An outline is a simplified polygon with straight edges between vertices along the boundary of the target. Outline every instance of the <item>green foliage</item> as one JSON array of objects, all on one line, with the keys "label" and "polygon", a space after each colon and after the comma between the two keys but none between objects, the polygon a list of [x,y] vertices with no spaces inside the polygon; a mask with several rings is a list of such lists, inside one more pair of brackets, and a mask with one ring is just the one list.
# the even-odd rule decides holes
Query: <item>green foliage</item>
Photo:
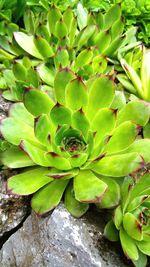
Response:
[{"label": "green foliage", "polygon": [[150,239],[149,235],[150,231],[149,229],[150,225],[150,218],[149,214],[150,210],[150,183],[149,185],[150,178],[150,174],[146,173],[137,179],[136,182],[132,177],[127,177],[124,181],[122,185],[121,194],[122,195],[120,205],[115,209],[113,217],[111,221],[109,221],[105,227],[104,233],[107,238],[112,241],[118,240],[118,233],[119,235],[121,244],[124,252],[127,257],[132,260],[135,266],[146,266],[147,260],[145,255],[150,255],[149,245]]},{"label": "green foliage", "polygon": [[[27,1],[0,1],[1,5],[0,26],[0,87],[3,97],[10,101],[19,102],[12,105],[9,111],[8,117],[1,120],[0,127],[1,135],[5,138],[0,140],[0,154],[1,164],[9,168],[20,169],[19,174],[10,177],[7,182],[7,189],[11,194],[26,195],[32,195],[31,204],[34,211],[41,215],[55,208],[63,198],[66,207],[73,216],[80,217],[88,210],[90,203],[94,203],[98,208],[114,211],[112,218],[107,224],[104,231],[105,236],[112,241],[120,240],[125,255],[132,260],[133,264],[138,267],[145,267],[147,260],[146,255],[150,255],[149,247],[150,223],[149,219],[150,197],[149,179],[150,149],[150,111],[149,104],[150,100],[149,51],[137,41],[135,36],[137,29],[128,25],[128,16],[133,9],[134,19],[134,24],[138,18],[147,12],[149,8],[145,1],[121,1],[121,5],[116,1],[63,1],[31,0]],[[23,16],[24,30],[22,26],[22,20],[17,24],[10,22],[18,11],[15,22]],[[127,20],[121,17],[123,13]]]},{"label": "green foliage", "polygon": [[150,5],[148,0],[139,0],[141,1],[135,0],[125,0],[121,1],[115,1],[113,2],[120,2],[123,14],[126,20],[126,25],[137,25],[135,26],[139,27],[138,32],[138,39],[143,41],[145,44],[149,45],[150,39],[150,26],[149,22],[150,16]]},{"label": "green foliage", "polygon": [[[121,10],[119,5],[112,6],[105,14],[100,13],[87,14],[80,3],[74,12],[69,8],[62,13],[56,6],[52,6],[49,10],[41,11],[35,14],[30,10],[26,10],[24,17],[25,31],[18,31],[18,28],[13,29],[13,34],[0,36],[2,50],[0,50],[1,58],[3,63],[1,79],[2,88],[7,90],[3,92],[3,96],[8,100],[14,101],[22,100],[24,87],[38,87],[42,90],[48,90],[51,95],[51,88],[57,85],[57,78],[54,85],[55,72],[62,68],[63,70],[58,76],[64,84],[64,76],[67,72],[67,77],[72,76],[71,71],[75,72],[78,76],[82,76],[86,80],[98,74],[104,73],[105,74],[109,73],[114,74],[114,66],[112,66],[113,59],[118,64],[117,58],[118,52],[127,47],[130,42],[134,43],[136,41],[134,35],[136,31],[132,28],[130,32],[124,32],[124,24],[121,18]],[[4,79],[5,81],[3,86]]]},{"label": "green foliage", "polygon": [[150,51],[143,46],[139,45],[141,46],[137,46],[134,50],[130,51],[122,58],[120,60],[122,66],[127,75],[127,76],[123,74],[118,74],[117,77],[120,82],[128,91],[147,101],[150,101],[150,78],[149,67],[150,55]]},{"label": "green foliage", "polygon": [[[111,104],[115,95],[115,88],[116,86],[109,76],[103,75],[95,79],[89,92],[84,81],[74,73],[75,78],[67,81],[64,89],[64,95],[63,104],[58,103],[57,95],[61,101],[61,95],[56,93],[53,101],[46,93],[36,89],[29,88],[24,92],[23,103],[14,104],[11,108],[9,113],[9,117],[2,120],[0,128],[1,132],[4,137],[11,145],[8,149],[1,153],[1,159],[4,165],[13,168],[32,167],[32,170],[26,168],[25,172],[14,176],[8,179],[8,189],[11,193],[25,195],[35,193],[32,199],[32,206],[35,211],[40,214],[44,213],[50,210],[59,203],[67,185],[71,186],[73,194],[65,197],[66,206],[73,215],[80,216],[87,210],[87,206],[82,210],[82,203],[100,203],[99,207],[109,208],[119,204],[120,198],[120,190],[116,180],[112,177],[120,177],[136,172],[140,167],[143,161],[149,162],[149,140],[144,140],[146,143],[145,149],[141,149],[139,154],[137,143],[135,141],[140,129],[139,125],[145,125],[149,118],[149,108],[142,102],[133,101],[125,105],[118,111],[111,108]],[[137,107],[141,103],[141,110],[144,115],[141,122]],[[96,95],[97,87],[99,88],[99,99],[97,103]],[[56,80],[63,70],[59,70],[55,77]],[[68,197],[72,199],[72,206],[67,202]],[[111,192],[119,192],[114,196]],[[63,84],[59,84],[58,90],[60,89]],[[132,110],[128,113],[128,106]],[[55,191],[55,198],[51,193]],[[51,197],[47,201],[48,193]],[[76,102],[76,94],[78,94],[78,99]],[[104,83],[106,90],[103,90]],[[36,180],[32,178],[36,175]],[[57,86],[54,91],[57,92]],[[134,113],[134,122],[132,121]],[[91,113],[93,109],[95,113]],[[142,138],[139,142],[143,142]]]},{"label": "green foliage", "polygon": [[23,15],[25,10],[26,4],[26,0],[11,0],[13,1],[5,0],[1,0],[0,3],[0,18],[1,20],[5,19],[9,21],[13,20],[13,21],[17,22]]}]

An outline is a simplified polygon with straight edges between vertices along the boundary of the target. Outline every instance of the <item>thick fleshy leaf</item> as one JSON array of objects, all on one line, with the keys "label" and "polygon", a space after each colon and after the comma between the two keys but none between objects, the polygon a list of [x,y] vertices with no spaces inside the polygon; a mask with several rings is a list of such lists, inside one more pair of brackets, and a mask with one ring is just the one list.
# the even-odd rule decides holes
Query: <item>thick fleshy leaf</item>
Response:
[{"label": "thick fleshy leaf", "polygon": [[99,159],[99,158],[90,163],[87,168],[88,168],[102,175],[110,176],[119,177],[125,176],[137,170],[140,166],[142,162],[142,160],[138,153],[129,153],[127,154],[110,156]]},{"label": "thick fleshy leaf", "polygon": [[58,21],[57,22],[55,26],[55,35],[58,39],[62,39],[63,38],[67,35],[68,31],[67,32],[67,27],[63,21],[62,19]]},{"label": "thick fleshy leaf", "polygon": [[106,13],[104,17],[104,23],[105,21],[104,25],[104,29],[109,29],[112,25],[112,24],[118,20],[120,18],[121,14],[121,9],[119,4],[115,4],[117,5],[113,5]]},{"label": "thick fleshy leaf", "polygon": [[82,136],[80,131],[76,129],[71,127],[67,127],[64,132],[62,137],[67,137],[65,138],[70,137],[74,137],[81,140],[81,141],[85,142],[84,138],[82,137],[84,136]]},{"label": "thick fleshy leaf", "polygon": [[[149,196],[147,195],[143,195],[135,197],[132,201],[130,201],[126,209],[126,211],[130,212],[135,210],[137,208],[148,199]],[[150,186],[149,189],[150,191]],[[132,192],[131,195],[132,197]]]},{"label": "thick fleshy leaf", "polygon": [[96,29],[96,26],[94,25],[90,25],[86,26],[83,30],[82,28],[82,31],[80,31],[79,36],[78,35],[75,41],[75,44],[78,45],[79,48],[86,44],[89,39],[94,33]]},{"label": "thick fleshy leaf", "polygon": [[43,59],[43,57],[39,52],[34,43],[33,36],[30,36],[22,32],[14,32],[14,36],[16,41],[19,45],[22,48],[27,52],[33,56],[40,59]]},{"label": "thick fleshy leaf", "polygon": [[15,56],[7,52],[2,49],[0,49],[0,59],[3,60],[12,60],[16,57]]},{"label": "thick fleshy leaf", "polygon": [[117,19],[113,24],[111,28],[111,34],[113,40],[114,38],[115,40],[116,36],[118,36],[122,35],[124,27],[125,26],[124,23],[123,19],[120,17],[119,19],[118,17],[118,21]]},{"label": "thick fleshy leaf", "polygon": [[134,239],[139,240],[137,241],[141,241],[143,239],[143,235],[141,225],[134,215],[131,213],[127,212],[124,216],[123,221],[123,226],[128,235]]},{"label": "thick fleshy leaf", "polygon": [[99,111],[99,113],[98,111],[94,118],[91,125],[91,129],[96,133],[94,140],[95,138],[95,144],[99,144],[106,135],[110,134],[113,129],[114,129],[116,120],[116,112],[114,110],[106,108],[104,108]]},{"label": "thick fleshy leaf", "polygon": [[95,176],[91,171],[80,171],[78,175],[74,178],[74,186],[75,198],[79,201],[84,202],[99,203],[104,195],[107,189],[107,184],[106,184]]},{"label": "thick fleshy leaf", "polygon": [[88,154],[86,153],[80,153],[82,154],[78,153],[80,154],[76,154],[70,157],[69,160],[72,167],[79,167],[83,165],[86,161],[88,157]]},{"label": "thick fleshy leaf", "polygon": [[99,109],[110,106],[113,100],[114,96],[114,88],[115,90],[114,82],[109,77],[105,76],[101,76],[94,82],[90,90],[89,94],[88,113],[87,113],[89,118],[92,119],[95,114],[99,111]]},{"label": "thick fleshy leaf", "polygon": [[20,80],[25,82],[27,78],[27,69],[23,66],[25,65],[18,63],[20,62],[14,61],[13,68],[12,67],[14,75],[17,80]]},{"label": "thick fleshy leaf", "polygon": [[1,158],[0,158],[3,164],[7,166],[9,168],[20,168],[30,166],[34,166],[35,164],[19,147],[13,146],[9,148],[2,153],[1,154]]},{"label": "thick fleshy leaf", "polygon": [[84,9],[83,5],[80,3],[78,3],[77,8],[77,12],[76,10],[77,14],[77,19],[80,30],[82,30],[85,26],[86,28],[87,22],[87,13],[86,9]]},{"label": "thick fleshy leaf", "polygon": [[65,89],[67,84],[74,78],[75,78],[75,76],[71,71],[70,69],[66,68],[64,69],[63,69],[58,72],[57,72],[54,82],[54,88],[57,101],[61,104],[65,104]]},{"label": "thick fleshy leaf", "polygon": [[133,188],[131,192],[129,200],[130,200],[130,202],[135,199],[135,197],[142,195],[143,195],[147,192],[145,191],[150,189],[150,174],[148,173],[146,173],[146,174],[140,177],[140,178]]},{"label": "thick fleshy leaf", "polygon": [[60,180],[59,179],[67,180],[72,178],[76,176],[78,173],[79,172],[77,168],[72,169],[68,171],[64,171],[53,168],[52,167],[47,175],[48,176],[54,179]]},{"label": "thick fleshy leaf", "polygon": [[37,72],[32,68],[31,67],[28,71],[26,80],[30,86],[32,86],[36,88],[40,87],[39,86],[39,76]]},{"label": "thick fleshy leaf", "polygon": [[44,114],[42,114],[42,115],[35,119],[34,130],[35,135],[38,140],[43,144],[46,145],[46,146],[51,144],[51,134],[53,125],[52,124],[49,119],[48,115]]},{"label": "thick fleshy leaf", "polygon": [[126,208],[129,202],[129,198],[133,187],[134,181],[134,180],[132,176],[128,176],[124,178],[121,186],[121,209],[123,214],[125,214],[126,210]]},{"label": "thick fleshy leaf", "polygon": [[52,166],[58,169],[63,170],[67,170],[71,169],[71,166],[69,160],[65,158],[60,155],[53,152],[47,152],[46,154],[46,158],[48,161],[50,165],[51,166]]},{"label": "thick fleshy leaf", "polygon": [[122,223],[123,216],[121,206],[120,205],[115,209],[113,219],[115,225],[118,230],[119,230]]},{"label": "thick fleshy leaf", "polygon": [[133,143],[138,133],[140,128],[135,124],[129,121],[126,121],[116,128],[115,129],[112,133],[112,137],[111,135],[104,149],[104,152],[111,153],[115,153],[121,151],[125,149],[131,144]]},{"label": "thick fleshy leaf", "polygon": [[54,82],[54,74],[55,76],[54,71],[52,68],[48,67],[44,64],[42,64],[37,67],[37,71],[39,75],[42,80],[43,81],[47,84],[51,86],[53,86]]},{"label": "thick fleshy leaf", "polygon": [[150,123],[149,121],[143,129],[144,138],[149,138],[150,140]]},{"label": "thick fleshy leaf", "polygon": [[73,18],[70,28],[71,26],[69,36],[70,43],[70,45],[71,47],[74,43],[74,41],[77,29],[77,21],[75,17],[73,17]]},{"label": "thick fleshy leaf", "polygon": [[98,48],[100,54],[103,54],[103,51],[108,47],[109,47],[111,41],[111,37],[108,31],[107,30],[105,31],[100,31],[96,36],[94,39],[94,43]]},{"label": "thick fleshy leaf", "polygon": [[65,193],[65,206],[70,213],[75,217],[78,218],[82,216],[84,214],[85,214],[89,207],[89,204],[85,203],[82,203],[76,200],[74,194],[73,188],[71,183],[70,183]]},{"label": "thick fleshy leaf", "polygon": [[89,156],[90,158],[93,149],[94,143],[93,137],[93,133],[90,129],[88,132],[87,141],[88,146],[87,147],[87,153]]},{"label": "thick fleshy leaf", "polygon": [[61,145],[62,139],[63,141],[64,133],[65,131],[69,129],[69,126],[67,125],[63,125],[63,126],[57,129],[55,136],[55,141],[56,145]]},{"label": "thick fleshy leaf", "polygon": [[64,12],[63,15],[63,20],[67,27],[68,31],[68,34],[70,32],[71,26],[73,20],[74,14],[71,8],[68,7]]},{"label": "thick fleshy leaf", "polygon": [[79,54],[76,59],[75,63],[75,67],[77,70],[81,68],[85,65],[90,63],[92,59],[93,55],[93,53],[91,49],[89,48],[90,49],[85,49],[79,53]]},{"label": "thick fleshy leaf", "polygon": [[49,42],[50,38],[50,35],[47,25],[41,24],[40,25],[39,24],[37,28],[36,26],[36,30],[35,33],[37,36],[41,36],[42,37]]},{"label": "thick fleshy leaf", "polygon": [[137,245],[140,251],[145,254],[149,256],[150,256],[150,242],[148,241],[139,241],[141,242],[136,242]]},{"label": "thick fleshy leaf", "polygon": [[133,85],[137,92],[138,96],[140,96],[140,97],[145,99],[145,97],[143,93],[142,84],[142,82],[138,74],[134,69],[134,68],[127,63],[126,60],[121,58],[120,62],[128,77],[132,82]]},{"label": "thick fleshy leaf", "polygon": [[126,104],[126,99],[124,93],[121,91],[115,91],[115,96],[113,101],[110,107],[113,109],[121,110]]},{"label": "thick fleshy leaf", "polygon": [[62,66],[63,68],[68,66],[70,62],[69,60],[69,56],[68,51],[65,47],[59,47],[55,55],[54,59],[55,67],[56,69],[60,69]]},{"label": "thick fleshy leaf", "polygon": [[79,110],[73,113],[72,118],[72,126],[79,130],[79,132],[80,130],[86,139],[88,131],[89,130],[90,124],[84,113],[82,109]]},{"label": "thick fleshy leaf", "polygon": [[134,260],[138,260],[139,255],[138,254],[138,250],[134,239],[133,239],[125,232],[123,228],[121,228],[120,233],[120,239],[123,250],[126,256],[130,259]]},{"label": "thick fleshy leaf", "polygon": [[118,115],[117,123],[120,124],[125,121],[131,120],[133,122],[142,126],[145,126],[149,119],[149,116],[150,112],[148,107],[145,102],[140,101],[136,100],[138,101],[132,101],[127,104],[123,109],[121,109]]},{"label": "thick fleshy leaf", "polygon": [[127,90],[131,93],[136,94],[136,90],[128,78],[126,74],[118,74],[116,77],[126,90]]},{"label": "thick fleshy leaf", "polygon": [[136,141],[132,144],[124,151],[122,152],[125,153],[136,152],[140,154],[143,158],[146,163],[149,163],[150,161],[150,139],[141,139]]},{"label": "thick fleshy leaf", "polygon": [[61,16],[61,13],[57,7],[53,5],[50,9],[48,13],[48,22],[49,30],[51,34],[54,34],[55,30],[55,27],[58,20],[60,20]]},{"label": "thick fleshy leaf", "polygon": [[[100,203],[99,205],[98,203],[98,207],[101,208],[113,208],[113,207],[118,205],[120,200],[120,188],[119,184],[112,179],[113,178],[107,177],[103,177],[99,176],[100,179],[106,184],[107,184],[108,187],[106,192]],[[115,195],[114,193],[115,191]]]},{"label": "thick fleshy leaf", "polygon": [[65,189],[69,181],[67,180],[56,180],[51,183],[47,185],[42,188],[37,192],[36,192],[32,198],[31,203],[32,208],[36,213],[41,214],[45,213],[55,208],[59,203],[60,202]]},{"label": "thick fleshy leaf", "polygon": [[80,110],[78,109],[83,108],[84,111],[87,107],[88,98],[87,91],[86,87],[82,80],[78,77],[78,78],[73,80],[69,82],[66,88],[66,102],[67,106],[71,108],[73,110]]},{"label": "thick fleshy leaf", "polygon": [[21,195],[27,195],[31,194],[35,192],[46,184],[54,180],[45,175],[49,172],[48,168],[38,167],[35,168],[31,168],[33,169],[24,172],[20,174],[15,175],[9,178],[7,184],[7,188],[10,193]]},{"label": "thick fleshy leaf", "polygon": [[37,165],[50,167],[52,166],[45,156],[46,149],[45,151],[37,146],[32,144],[32,143],[25,140],[24,140],[20,142],[20,147],[33,161],[33,162],[37,164]]},{"label": "thick fleshy leaf", "polygon": [[72,113],[70,109],[58,103],[52,108],[52,109],[50,113],[50,116],[54,124],[58,125],[56,126],[66,124],[71,125],[71,117]]},{"label": "thick fleshy leaf", "polygon": [[94,72],[102,74],[100,73],[104,73],[105,69],[106,71],[108,60],[107,62],[107,58],[102,55],[98,55],[94,57],[92,61],[92,67],[94,71]]},{"label": "thick fleshy leaf", "polygon": [[48,41],[44,38],[40,36],[35,36],[33,40],[36,47],[39,52],[42,56],[44,58],[48,58],[54,56],[54,54],[53,50]]},{"label": "thick fleshy leaf", "polygon": [[39,89],[30,89],[30,88],[25,92],[24,97],[24,104],[28,111],[35,116],[38,116],[42,114],[43,113],[49,113],[51,109],[54,105],[53,101],[50,98],[47,94],[43,92],[38,90]]},{"label": "thick fleshy leaf", "polygon": [[31,113],[30,114],[24,106],[23,103],[16,103],[12,105],[9,111],[9,116],[15,118],[17,120],[23,121],[25,123],[33,127],[34,125],[34,118]]},{"label": "thick fleshy leaf", "polygon": [[118,241],[119,239],[119,233],[114,224],[112,220],[110,220],[106,225],[104,229],[104,235],[108,240],[113,241]]},{"label": "thick fleshy leaf", "polygon": [[106,49],[106,50],[103,51],[104,55],[108,55],[106,56],[111,57],[115,54],[116,51],[117,53],[117,49],[120,47],[124,40],[124,36],[117,36]]},{"label": "thick fleshy leaf", "polygon": [[143,52],[142,50],[143,54],[142,59],[141,74],[141,78],[143,89],[143,91],[144,99],[150,101],[150,94],[149,89],[150,89],[149,85],[150,81],[149,66],[150,54],[149,50],[146,51],[145,47],[143,45]]},{"label": "thick fleshy leaf", "polygon": [[100,29],[103,29],[104,23],[104,17],[102,12],[100,11],[98,11],[97,14],[99,16],[95,16],[95,20],[97,24]]},{"label": "thick fleshy leaf", "polygon": [[[143,224],[143,240],[149,242],[150,242],[150,225],[146,225],[144,226]],[[146,204],[148,203],[144,203],[144,206],[145,204],[147,209],[147,205]],[[150,204],[149,206],[148,209],[150,206]]]},{"label": "thick fleshy leaf", "polygon": [[146,255],[141,252],[142,251],[137,252],[139,253],[139,257],[138,260],[134,261],[136,260],[132,260],[132,261],[135,266],[136,267],[141,267],[145,266],[143,267],[147,266],[147,259]]},{"label": "thick fleshy leaf", "polygon": [[19,144],[23,139],[30,140],[35,140],[33,128],[22,121],[16,120],[16,118],[13,118],[9,117],[1,121],[0,130],[4,138],[9,142],[15,145],[19,145]]}]

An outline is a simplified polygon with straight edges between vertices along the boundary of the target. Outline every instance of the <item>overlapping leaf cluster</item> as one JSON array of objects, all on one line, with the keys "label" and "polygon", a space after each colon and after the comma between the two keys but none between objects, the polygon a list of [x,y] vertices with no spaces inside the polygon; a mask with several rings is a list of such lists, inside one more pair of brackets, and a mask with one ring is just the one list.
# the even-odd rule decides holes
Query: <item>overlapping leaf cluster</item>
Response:
[{"label": "overlapping leaf cluster", "polygon": [[[112,6],[105,14],[100,12],[87,14],[80,3],[75,13],[69,8],[62,12],[54,4],[47,12],[40,9],[36,12],[32,10],[27,10],[24,16],[25,29],[20,29],[14,24],[11,32],[5,32],[0,36],[1,46],[1,73],[0,82],[4,97],[9,100],[17,102],[11,106],[8,117],[1,121],[0,129],[4,140],[0,142],[1,161],[6,167],[18,169],[25,168],[18,174],[9,178],[7,185],[8,192],[20,195],[32,195],[31,204],[33,209],[39,214],[46,213],[58,205],[62,198],[68,211],[75,217],[80,217],[88,210],[90,203],[95,203],[98,208],[113,210],[112,220],[105,227],[105,236],[112,241],[120,240],[124,253],[137,266],[146,266],[146,255],[150,255],[149,246],[150,227],[149,212],[150,184],[149,166],[150,160],[150,108],[149,104],[150,96],[149,51],[137,43],[135,37],[136,29],[131,27],[126,33],[124,29],[124,22],[121,15],[121,9],[119,5]],[[138,174],[142,169],[142,175]]]},{"label": "overlapping leaf cluster", "polygon": [[[56,72],[60,66],[63,68],[69,66],[76,73],[82,76],[86,80],[96,74],[106,73],[112,69],[113,71],[113,66],[108,64],[109,58],[115,59],[119,48],[123,47],[129,44],[130,40],[135,41],[133,36],[135,32],[134,27],[129,31],[124,33],[124,25],[121,16],[121,10],[118,5],[113,7],[104,15],[101,13],[87,16],[81,6],[79,6],[77,17],[77,20],[71,9],[67,9],[62,15],[58,8],[53,6],[48,13],[42,13],[37,17],[32,16],[32,12],[27,12],[24,19],[25,27],[27,34],[23,32],[15,32],[12,39],[12,35],[6,36],[4,35],[0,37],[2,49],[2,55],[1,59],[3,59],[1,83],[1,87],[5,89],[9,87],[9,91],[4,91],[3,96],[9,100],[21,100],[24,86],[28,86],[41,87],[42,90],[51,90],[49,87],[54,87],[54,79]],[[47,87],[43,86],[43,81],[48,87]],[[14,59],[14,65],[10,64]]]},{"label": "overlapping leaf cluster", "polygon": [[124,252],[133,262],[137,266],[146,266],[147,259],[145,255],[150,255],[150,248],[149,244],[150,240],[150,198],[149,194],[150,190],[149,184],[150,176],[149,172],[141,177],[136,182],[130,177],[126,177],[122,185],[121,192],[121,196],[122,194],[120,205],[115,209],[113,219],[107,223],[104,233],[109,240],[116,241],[120,238],[121,244]]}]

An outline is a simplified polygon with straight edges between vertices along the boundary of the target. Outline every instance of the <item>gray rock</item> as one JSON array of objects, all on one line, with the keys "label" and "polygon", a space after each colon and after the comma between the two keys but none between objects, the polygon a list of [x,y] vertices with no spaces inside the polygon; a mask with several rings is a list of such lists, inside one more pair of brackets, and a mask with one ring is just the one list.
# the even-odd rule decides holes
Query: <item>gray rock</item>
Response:
[{"label": "gray rock", "polygon": [[4,116],[5,118],[8,111],[10,104],[10,102],[5,100],[4,99],[0,94],[0,120],[4,118]]},{"label": "gray rock", "polygon": [[73,218],[66,210],[62,204],[53,211],[51,215],[46,218],[39,218],[34,214],[28,217],[23,226],[13,235],[9,239],[4,245],[0,253],[0,257],[1,267],[75,267],[122,267],[129,266],[122,262],[118,252],[115,249],[114,244],[104,241],[102,236],[103,224],[103,216],[96,214],[92,211],[88,212],[87,215],[80,219]]},{"label": "gray rock", "polygon": [[[0,172],[0,238],[1,236],[0,242],[0,246],[2,241],[2,236],[7,232],[18,226],[26,216],[27,215],[29,210],[27,198],[16,196],[8,195],[6,191],[6,180],[5,178],[10,176],[10,171],[6,170]],[[11,170],[11,175],[13,175],[13,173]]]}]

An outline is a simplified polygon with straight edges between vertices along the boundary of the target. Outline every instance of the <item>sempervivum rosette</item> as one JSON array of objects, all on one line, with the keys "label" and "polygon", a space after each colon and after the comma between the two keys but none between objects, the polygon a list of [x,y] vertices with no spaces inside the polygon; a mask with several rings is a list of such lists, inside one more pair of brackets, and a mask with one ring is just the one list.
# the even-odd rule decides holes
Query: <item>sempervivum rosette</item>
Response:
[{"label": "sempervivum rosette", "polygon": [[120,239],[121,244],[124,252],[127,257],[132,260],[135,266],[139,266],[144,267],[147,263],[147,259],[146,255],[150,256],[150,173],[147,173],[143,175],[136,181],[130,177],[126,177],[122,185],[121,196],[122,194],[121,204],[115,209],[113,219],[106,224],[105,230],[105,234],[107,238],[113,241]]},{"label": "sempervivum rosette", "polygon": [[[120,104],[120,98],[115,98],[115,84],[110,76],[100,76],[86,83],[84,83],[81,77],[76,77],[75,74],[68,69],[62,69],[57,74],[55,80],[55,97],[56,101],[51,99],[47,94],[37,89],[29,88],[25,91],[23,103],[15,103],[10,110],[8,118],[2,120],[0,128],[2,134],[7,141],[12,144],[11,147],[1,154],[2,163],[11,168],[19,168],[26,167],[22,172],[8,179],[8,190],[14,194],[25,195],[34,194],[31,201],[33,209],[40,214],[44,213],[54,208],[60,201],[65,190],[65,203],[68,210],[75,216],[81,216],[88,208],[88,203],[102,203],[104,207],[112,207],[118,204],[120,197],[119,185],[113,177],[121,177],[131,174],[150,161],[150,141],[146,139],[137,138],[140,130],[147,122],[149,118],[149,110],[146,104],[141,101],[135,101]],[[116,109],[119,104],[120,108]]]}]

